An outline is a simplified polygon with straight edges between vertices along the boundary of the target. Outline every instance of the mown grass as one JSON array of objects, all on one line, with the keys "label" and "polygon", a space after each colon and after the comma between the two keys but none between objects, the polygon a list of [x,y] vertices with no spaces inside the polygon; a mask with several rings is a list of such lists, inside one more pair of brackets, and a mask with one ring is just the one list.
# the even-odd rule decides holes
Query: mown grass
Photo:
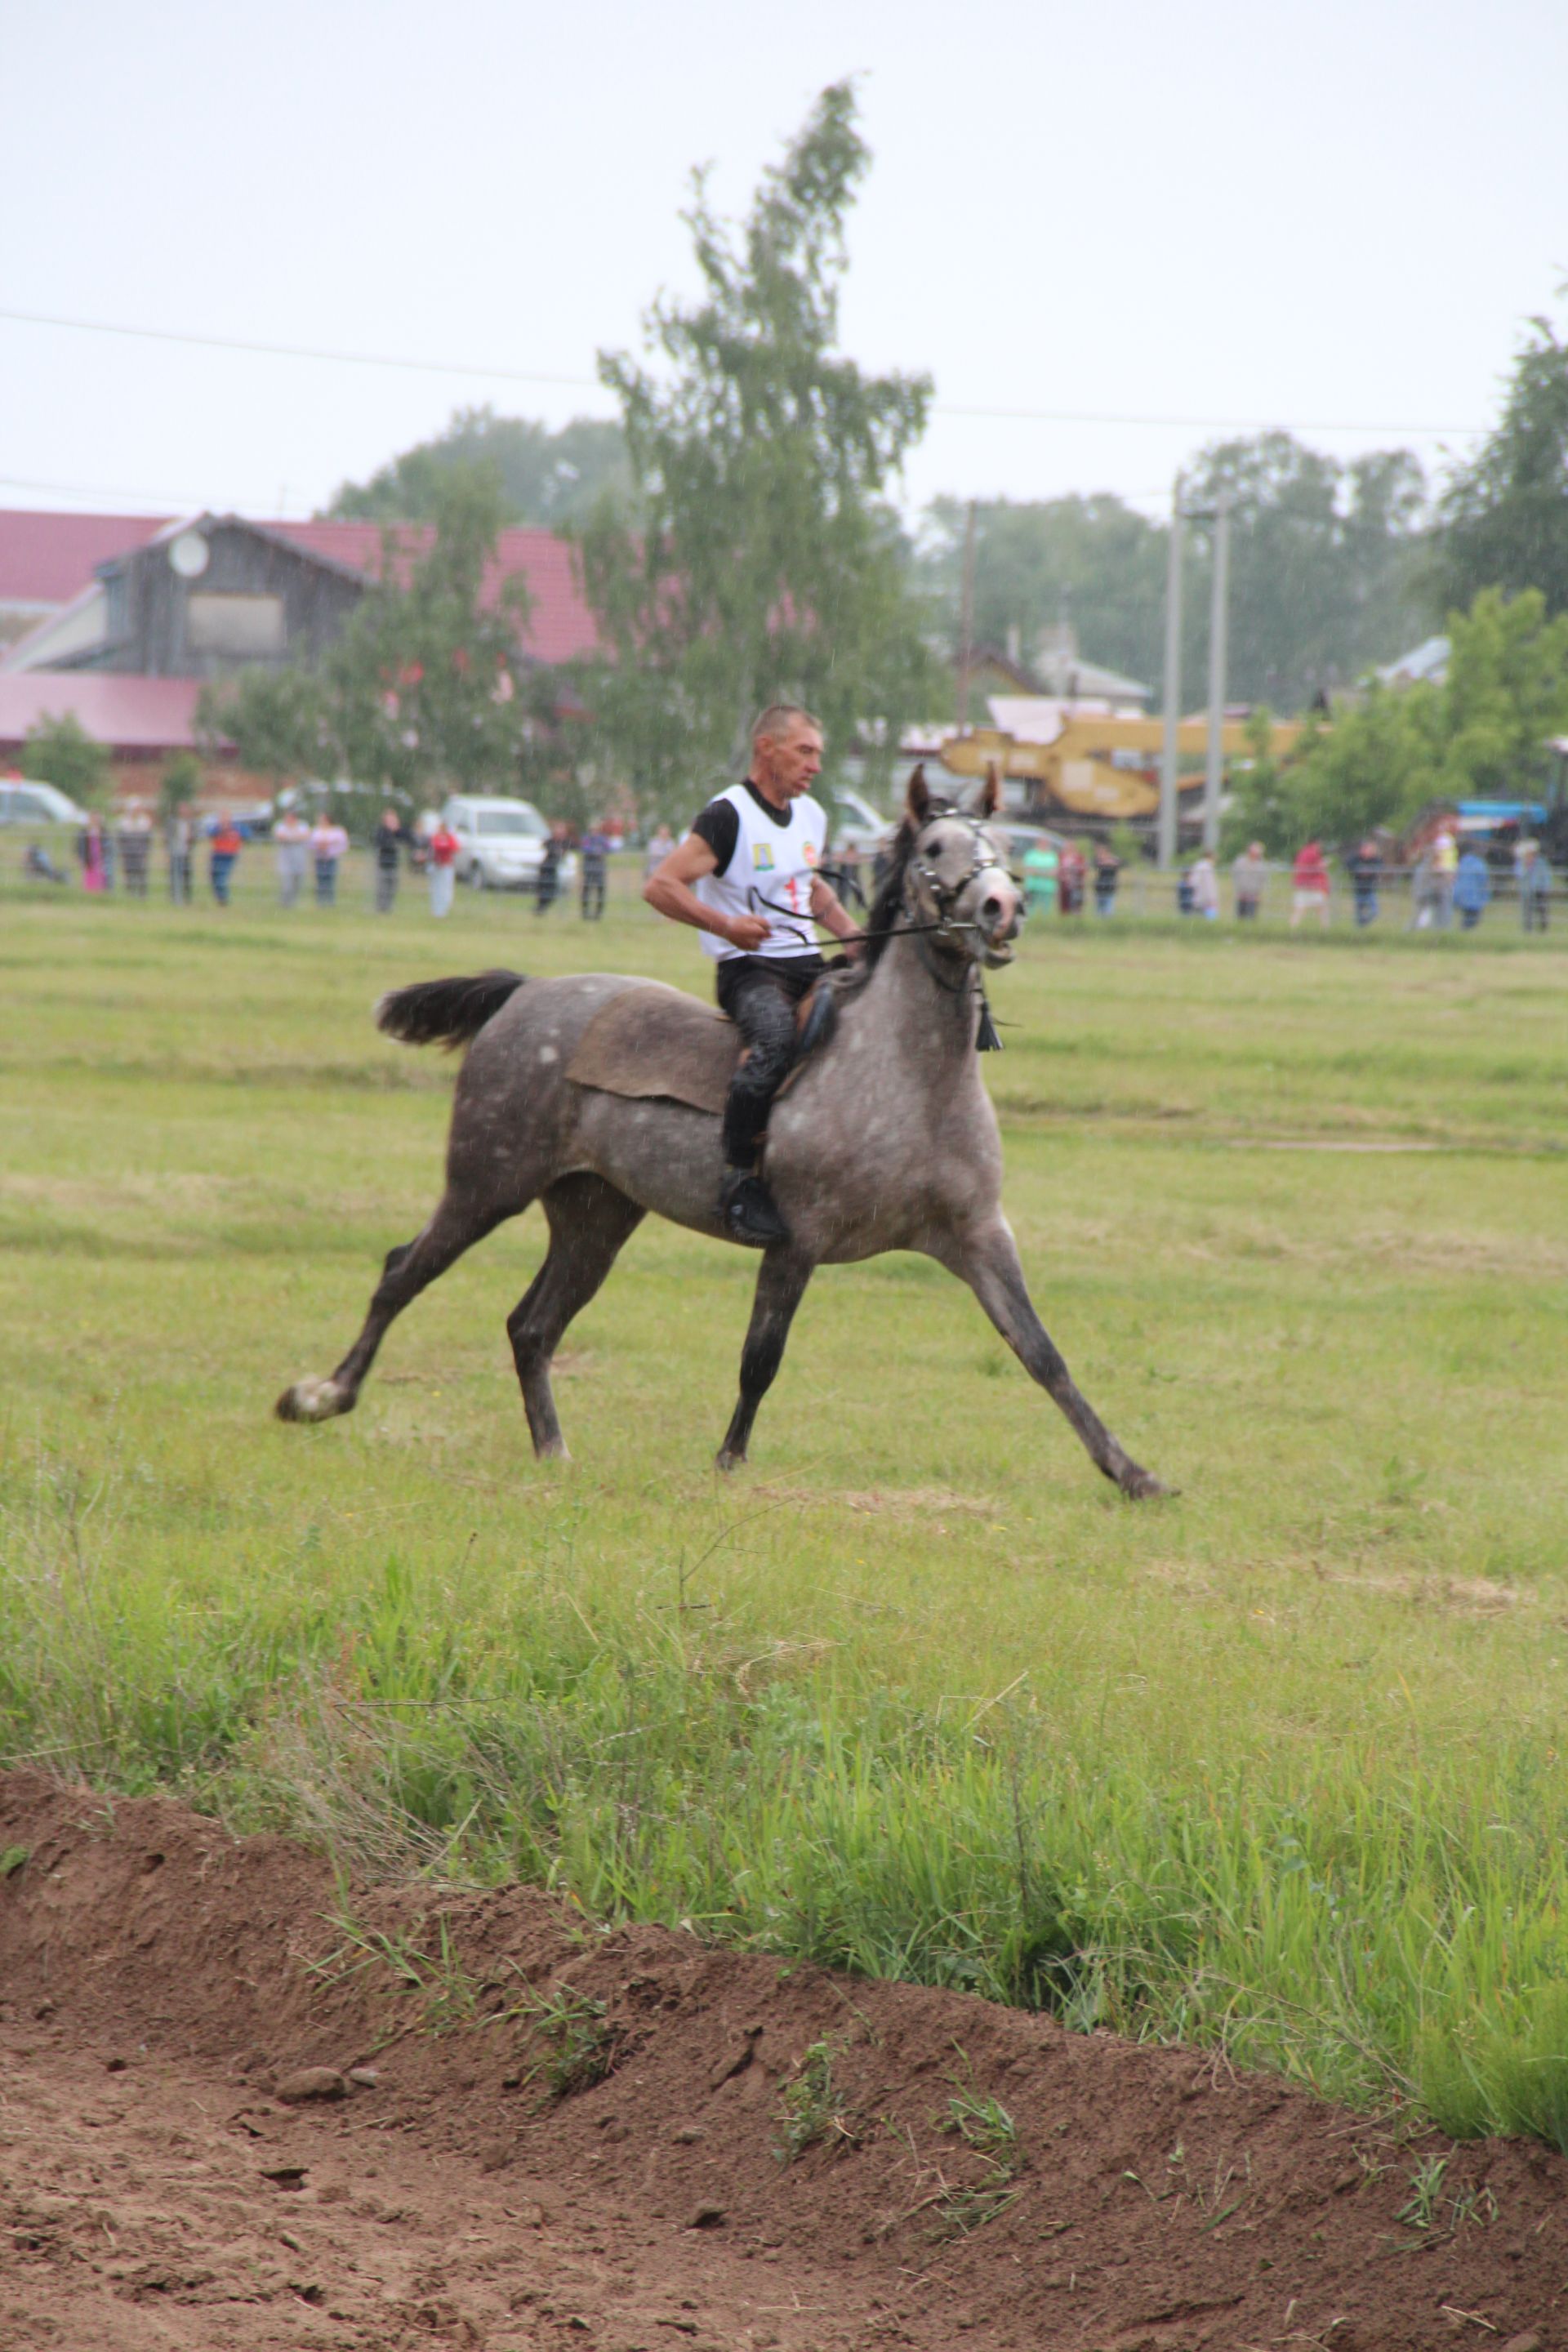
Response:
[{"label": "mown grass", "polygon": [[701,985],[696,955],[620,893],[602,930],[467,898],[440,930],[411,893],[392,919],[271,912],[256,877],[232,915],[0,898],[0,1748],[121,1789],[170,1784],[239,1823],[285,1823],[371,1866],[527,1877],[566,1892],[591,1916],[681,1918],[723,1939],[1048,2006],[1074,2023],[1212,2042],[1345,2096],[1415,2098],[1456,2131],[1527,2128],[1568,2145],[1563,1375],[1568,1297],[1563,1107],[1568,958],[1554,941],[1251,938],[1170,928],[1044,933],[992,992],[1009,1052],[987,1066],[1006,1130],[1009,1205],[1045,1317],[1087,1391],[1133,1451],[1184,1489],[1174,1504],[1131,1510],[1108,1491],[962,1292],[925,1262],[900,1257],[818,1278],[742,1481],[713,1479],[754,1266],[665,1227],[645,1229],[569,1339],[559,1388],[574,1464],[542,1471],[530,1461],[501,1324],[540,1255],[537,1216],[491,1238],[408,1314],[352,1421],[300,1431],[268,1418],[286,1380],[329,1368],[357,1325],[379,1257],[423,1220],[437,1184],[450,1066],[377,1039],[368,1006],[388,983],[489,963],[647,970]]}]

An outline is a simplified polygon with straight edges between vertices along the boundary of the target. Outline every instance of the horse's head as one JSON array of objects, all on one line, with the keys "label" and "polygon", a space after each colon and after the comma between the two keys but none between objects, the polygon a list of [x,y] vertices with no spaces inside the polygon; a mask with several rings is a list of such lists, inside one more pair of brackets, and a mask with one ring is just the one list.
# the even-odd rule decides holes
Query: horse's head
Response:
[{"label": "horse's head", "polygon": [[910,779],[903,825],[909,841],[904,900],[915,922],[932,925],[939,944],[993,969],[1011,961],[1024,911],[1022,893],[1008,871],[1008,843],[991,823],[1001,804],[1000,778],[993,764],[976,813],[965,812],[930,793],[922,767],[917,767]]}]

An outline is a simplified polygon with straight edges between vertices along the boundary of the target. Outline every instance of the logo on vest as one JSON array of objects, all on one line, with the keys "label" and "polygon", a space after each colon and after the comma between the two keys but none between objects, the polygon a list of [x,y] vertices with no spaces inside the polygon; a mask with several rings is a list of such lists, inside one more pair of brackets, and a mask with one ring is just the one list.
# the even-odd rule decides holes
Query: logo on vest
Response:
[{"label": "logo on vest", "polygon": [[754,870],[773,871],[774,861],[771,845],[765,843],[754,843],[752,846],[752,862]]}]

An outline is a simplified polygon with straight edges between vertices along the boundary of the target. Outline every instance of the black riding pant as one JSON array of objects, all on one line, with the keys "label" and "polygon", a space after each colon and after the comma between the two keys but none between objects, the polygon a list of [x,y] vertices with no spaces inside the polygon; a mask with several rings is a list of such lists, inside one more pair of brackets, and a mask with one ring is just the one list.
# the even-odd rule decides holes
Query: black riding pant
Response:
[{"label": "black riding pant", "polygon": [[795,1049],[796,1008],[825,967],[822,956],[813,954],[774,959],[754,956],[730,957],[720,961],[716,982],[719,1005],[740,1031],[746,1051],[730,1087],[723,1123],[725,1161],[738,1169],[753,1169],[772,1099],[790,1066]]}]

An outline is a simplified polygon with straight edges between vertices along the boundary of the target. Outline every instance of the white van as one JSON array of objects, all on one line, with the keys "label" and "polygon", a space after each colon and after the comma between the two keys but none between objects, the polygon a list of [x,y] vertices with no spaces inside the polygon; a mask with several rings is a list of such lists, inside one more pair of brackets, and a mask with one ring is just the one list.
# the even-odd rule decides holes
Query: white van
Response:
[{"label": "white van", "polygon": [[882,814],[854,788],[834,783],[822,795],[826,804],[829,824],[828,843],[830,853],[870,858],[889,840],[893,830],[892,821]]},{"label": "white van", "polygon": [[[458,851],[455,869],[458,878],[477,888],[532,888],[549,835],[549,825],[535,807],[525,800],[502,797],[464,795],[449,797],[441,810],[441,820],[458,840]],[[560,877],[563,887],[570,878],[574,860],[563,858]]]},{"label": "white van", "polygon": [[27,824],[66,824],[79,826],[86,823],[86,814],[56,787],[44,782],[20,778],[0,779],[0,825]]}]

